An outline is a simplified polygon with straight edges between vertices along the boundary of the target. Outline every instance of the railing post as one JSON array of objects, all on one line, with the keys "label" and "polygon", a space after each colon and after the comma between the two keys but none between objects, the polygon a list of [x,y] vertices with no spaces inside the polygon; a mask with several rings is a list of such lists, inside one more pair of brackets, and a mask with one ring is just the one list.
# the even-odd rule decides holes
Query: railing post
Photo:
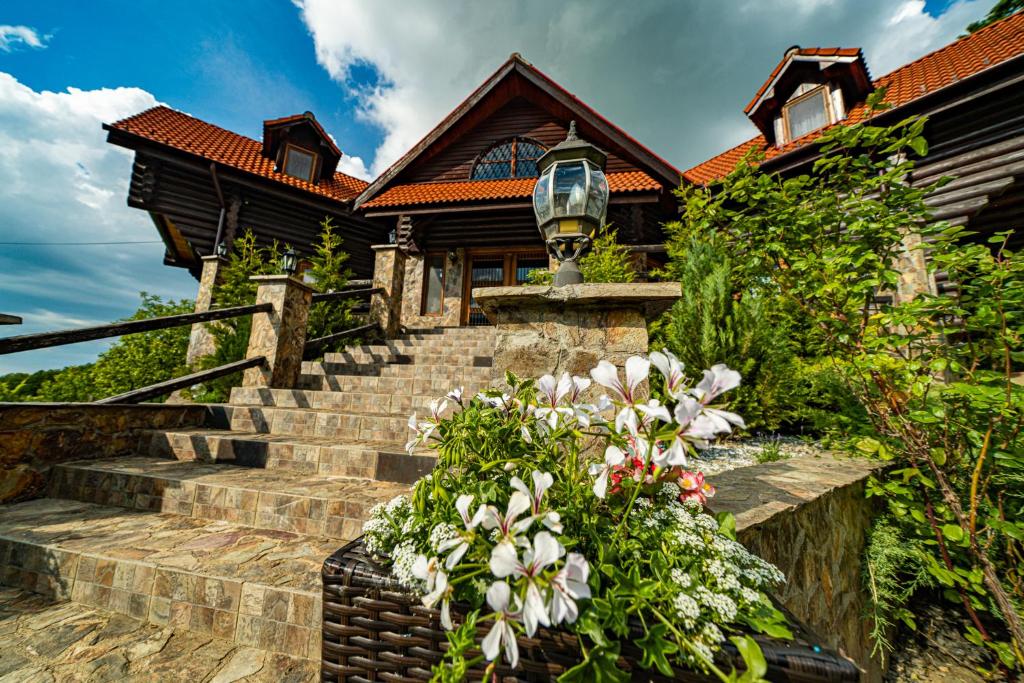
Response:
[{"label": "railing post", "polygon": [[396,244],[372,245],[375,255],[373,286],[382,290],[372,295],[370,303],[370,321],[377,323],[385,338],[395,338],[401,326],[401,315],[406,257]]},{"label": "railing post", "polygon": [[253,315],[247,358],[262,356],[267,360],[263,366],[246,370],[243,377],[243,387],[294,388],[298,384],[306,338],[308,318],[312,295],[312,289],[298,279],[285,275],[270,275],[251,278],[258,283],[256,303],[270,303],[274,309],[268,313],[258,313]]},{"label": "railing post", "polygon": [[[199,313],[210,310],[213,300],[213,292],[218,282],[221,268],[226,264],[226,258],[216,255],[202,257],[203,266],[195,306],[194,312]],[[186,365],[191,368],[195,366],[200,358],[214,353],[216,349],[216,342],[208,327],[208,323],[196,323],[192,325],[186,359]]]}]

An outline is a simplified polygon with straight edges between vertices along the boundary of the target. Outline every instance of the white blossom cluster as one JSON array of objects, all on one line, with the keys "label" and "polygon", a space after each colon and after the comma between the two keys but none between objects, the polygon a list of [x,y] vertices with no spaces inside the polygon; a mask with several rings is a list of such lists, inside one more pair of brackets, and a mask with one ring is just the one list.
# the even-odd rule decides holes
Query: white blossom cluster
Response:
[{"label": "white blossom cluster", "polygon": [[385,503],[377,504],[370,509],[368,520],[363,524],[364,542],[365,548],[371,555],[379,558],[393,555],[393,550],[402,539],[407,537],[414,531],[415,521],[411,504],[408,496],[400,495]]}]

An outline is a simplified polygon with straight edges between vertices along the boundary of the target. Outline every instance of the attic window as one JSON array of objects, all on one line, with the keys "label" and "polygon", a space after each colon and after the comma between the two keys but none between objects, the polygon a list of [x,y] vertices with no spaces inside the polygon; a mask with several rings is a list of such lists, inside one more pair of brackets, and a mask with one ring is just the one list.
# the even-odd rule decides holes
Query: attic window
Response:
[{"label": "attic window", "polygon": [[545,148],[536,142],[520,138],[514,138],[495,145],[481,155],[474,165],[471,174],[471,179],[529,178],[538,176],[537,160],[546,152]]},{"label": "attic window", "polygon": [[789,101],[783,108],[783,117],[786,133],[786,141],[790,142],[827,125],[831,122],[828,97],[828,89],[823,86],[814,89]]},{"label": "attic window", "polygon": [[284,172],[287,174],[305,181],[311,181],[316,159],[316,154],[307,150],[291,145],[286,146],[284,165]]}]

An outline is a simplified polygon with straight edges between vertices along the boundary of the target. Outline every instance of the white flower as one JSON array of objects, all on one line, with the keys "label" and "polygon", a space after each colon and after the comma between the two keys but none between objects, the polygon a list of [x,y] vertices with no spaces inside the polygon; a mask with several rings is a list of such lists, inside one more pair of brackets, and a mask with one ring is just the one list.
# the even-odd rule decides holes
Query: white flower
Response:
[{"label": "white flower", "polygon": [[564,548],[547,530],[536,533],[532,544],[526,542],[521,561],[513,544],[500,543],[493,549],[489,564],[492,574],[498,578],[512,576],[526,580],[527,585],[526,595],[523,607],[523,621],[527,635],[532,637],[539,625],[549,626],[550,622],[545,602],[537,579],[544,569],[558,560],[565,552]]},{"label": "white flower", "polygon": [[626,381],[624,385],[620,380],[617,369],[610,362],[603,360],[590,373],[594,381],[601,385],[614,391],[622,401],[628,404],[634,404],[636,399],[635,394],[639,386],[648,376],[651,362],[638,356],[633,356],[626,360]]},{"label": "white flower", "polygon": [[[409,417],[408,424],[409,428],[416,432],[416,436],[405,444],[405,450],[411,454],[417,445],[426,441],[437,427],[436,418],[434,422],[426,421],[418,421],[416,413],[414,413]],[[436,399],[431,405],[433,410]]]},{"label": "white flower", "polygon": [[438,557],[428,558],[424,555],[420,555],[416,559],[412,570],[415,577],[426,581],[427,592],[422,598],[422,604],[430,609],[441,601],[441,623],[446,630],[453,630],[453,623],[450,616],[450,599],[452,592],[452,588],[449,584],[447,574],[441,569]]},{"label": "white flower", "polygon": [[734,413],[714,408],[705,408],[703,414],[714,424],[717,431],[721,433],[728,433],[732,431],[730,425],[734,425],[744,429],[746,426],[742,417]]},{"label": "white flower", "polygon": [[449,402],[445,399],[433,399],[430,403],[430,408],[433,419],[435,423],[440,420],[443,413],[447,408]]},{"label": "white flower", "polygon": [[580,553],[568,553],[564,567],[551,580],[552,594],[549,611],[552,624],[557,624],[562,622],[573,623],[579,615],[576,600],[592,597],[587,581],[589,574],[589,566],[586,560]]},{"label": "white flower", "polygon": [[650,355],[650,360],[665,378],[665,384],[668,394],[674,398],[678,398],[682,390],[685,379],[684,371],[684,365],[680,362],[676,356],[666,349],[661,352],[654,351]]},{"label": "white flower", "polygon": [[709,405],[717,396],[740,385],[741,377],[738,372],[730,369],[724,364],[716,364],[709,370],[705,370],[703,378],[690,392],[705,405]]},{"label": "white flower", "polygon": [[531,506],[531,513],[535,518],[540,517],[544,525],[557,533],[561,533],[560,515],[556,512],[550,511],[542,515],[542,502],[544,494],[553,484],[553,477],[549,472],[532,471],[533,491],[531,492],[525,483],[515,475],[509,483],[512,487],[530,498]]},{"label": "white flower", "polygon": [[460,405],[463,405],[463,401],[464,387],[461,386],[450,391],[446,394],[446,398],[450,399]]},{"label": "white flower", "polygon": [[605,461],[603,465],[594,463],[589,466],[589,473],[593,476],[597,477],[594,484],[593,489],[594,494],[599,498],[604,499],[607,491],[607,482],[609,474],[612,468],[622,464],[625,460],[625,455],[621,449],[614,445],[610,445],[606,448],[605,455]]},{"label": "white flower", "polygon": [[660,419],[664,422],[672,422],[672,416],[666,406],[661,405],[659,401],[655,399],[650,399],[646,404],[640,403],[636,405],[637,410],[642,413],[644,417],[639,426],[644,428],[656,419]]},{"label": "white flower", "polygon": [[592,383],[591,379],[577,376],[572,376],[571,380],[572,384],[572,388],[569,395],[569,403],[575,403],[583,393],[590,387]]},{"label": "white flower", "polygon": [[554,408],[558,406],[562,401],[571,391],[573,387],[573,383],[568,373],[566,371],[557,382],[553,376],[549,374],[543,376],[538,380],[537,385],[540,392],[538,399],[543,401],[548,407]]},{"label": "white flower", "polygon": [[481,641],[481,649],[485,657],[490,661],[496,660],[499,654],[504,650],[506,659],[514,669],[518,662],[518,647],[515,634],[510,622],[515,616],[515,611],[510,609],[511,588],[504,582],[495,582],[488,588],[486,596],[487,602],[496,616],[494,625],[491,630]]},{"label": "white flower", "polygon": [[474,499],[474,495],[464,494],[457,498],[455,505],[463,521],[465,528],[465,532],[459,532],[457,536],[440,544],[437,552],[451,552],[446,559],[445,566],[450,571],[459,563],[475,539],[474,529],[482,522],[486,514],[486,507],[481,504],[473,515],[469,516],[469,507]]},{"label": "white flower", "polygon": [[503,515],[494,505],[488,505],[482,521],[483,527],[488,530],[496,529],[500,537],[515,544],[515,536],[527,530],[534,520],[533,516],[517,521],[520,515],[530,509],[531,505],[529,496],[519,491],[514,491],[510,497],[507,510]]}]

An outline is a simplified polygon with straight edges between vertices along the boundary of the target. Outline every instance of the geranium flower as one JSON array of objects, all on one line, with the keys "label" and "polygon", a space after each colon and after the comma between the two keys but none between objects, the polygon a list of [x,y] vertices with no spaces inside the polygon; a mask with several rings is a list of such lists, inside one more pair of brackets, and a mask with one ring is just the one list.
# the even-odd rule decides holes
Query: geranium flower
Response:
[{"label": "geranium flower", "polygon": [[599,498],[603,499],[606,498],[608,478],[612,468],[622,465],[626,458],[625,454],[621,449],[614,445],[609,445],[606,449],[605,453],[604,464],[594,463],[590,465],[588,470],[591,475],[597,477],[593,486],[593,492]]},{"label": "geranium flower", "polygon": [[571,378],[572,386],[568,398],[569,402],[575,404],[583,393],[590,387],[592,383],[591,379],[577,376],[572,376]]},{"label": "geranium flower", "polygon": [[631,405],[635,403],[636,390],[648,375],[651,362],[638,356],[633,356],[626,360],[626,380],[625,385],[620,381],[617,368],[609,362],[604,360],[600,361],[597,367],[590,371],[591,376],[595,382],[615,392],[620,400]]},{"label": "geranium flower", "polygon": [[674,398],[678,398],[683,389],[683,385],[685,381],[684,366],[678,359],[678,358],[667,349],[663,349],[662,353],[655,351],[650,354],[650,360],[664,377],[666,390],[668,394]]},{"label": "geranium flower", "polygon": [[418,445],[428,439],[437,427],[436,419],[434,422],[426,421],[418,421],[416,413],[414,413],[409,417],[408,424],[410,429],[416,432],[416,436],[406,443],[405,450],[411,454]]},{"label": "geranium flower", "polygon": [[488,604],[496,616],[494,625],[491,630],[481,641],[481,651],[489,661],[494,661],[503,650],[505,657],[511,667],[516,668],[518,661],[518,647],[514,630],[510,622],[516,617],[516,611],[510,609],[511,590],[507,583],[501,582],[493,582],[487,591],[486,598]]},{"label": "geranium flower", "polygon": [[549,511],[542,516],[542,501],[544,494],[553,484],[554,480],[552,474],[535,470],[532,472],[533,488],[532,494],[526,485],[519,477],[515,476],[509,481],[512,487],[530,498],[531,506],[531,513],[535,518],[540,517],[543,525],[557,533],[561,533],[560,515],[554,511]]},{"label": "geranium flower", "polygon": [[450,399],[460,405],[463,405],[463,399],[464,387],[461,386],[450,391],[446,394],[446,398]]},{"label": "geranium flower", "polygon": [[740,373],[730,369],[724,364],[715,364],[710,370],[705,370],[703,378],[690,392],[704,405],[708,405],[719,395],[740,385],[741,381]]},{"label": "geranium flower", "polygon": [[666,406],[660,404],[659,400],[651,399],[646,403],[637,403],[636,408],[643,416],[638,426],[642,428],[647,426],[656,419],[662,420],[664,422],[672,422],[672,416]]},{"label": "geranium flower", "polygon": [[547,609],[538,579],[544,569],[557,561],[565,552],[564,548],[547,530],[536,533],[532,544],[526,542],[521,561],[514,546],[507,543],[499,543],[492,551],[489,566],[493,575],[498,578],[512,576],[526,581],[526,593],[522,611],[523,621],[527,635],[532,637],[539,625],[550,626]]},{"label": "geranium flower", "polygon": [[561,403],[564,398],[570,394],[573,384],[569,374],[566,371],[557,382],[552,374],[543,375],[537,382],[537,387],[540,392],[538,399],[542,401],[546,407],[555,408]]},{"label": "geranium flower", "polygon": [[457,498],[455,506],[463,521],[465,531],[461,532],[454,538],[446,540],[439,545],[438,551],[443,553],[451,551],[445,562],[445,567],[450,571],[459,563],[475,539],[474,529],[482,522],[486,512],[486,506],[481,504],[473,515],[469,516],[469,507],[475,496],[468,494],[463,494]]},{"label": "geranium flower", "polygon": [[433,399],[430,403],[430,407],[432,418],[436,423],[440,420],[442,415],[447,408],[449,402],[445,399]]},{"label": "geranium flower", "polygon": [[514,545],[516,536],[529,528],[535,518],[531,517],[518,521],[519,516],[531,508],[530,497],[520,491],[514,491],[510,497],[507,510],[503,515],[493,504],[487,506],[482,523],[486,530],[498,529],[504,540]]},{"label": "geranium flower", "polygon": [[703,473],[698,471],[697,473],[687,471],[682,473],[677,480],[677,485],[681,491],[679,497],[679,501],[696,500],[703,504],[708,499],[715,495],[715,489],[710,483],[705,481]]},{"label": "geranium flower", "polygon": [[422,604],[426,607],[431,608],[441,601],[441,623],[446,630],[453,630],[453,624],[450,614],[450,599],[452,592],[452,588],[449,584],[446,572],[440,568],[440,563],[437,557],[428,558],[424,555],[419,555],[414,562],[412,570],[414,576],[426,582],[427,592],[422,598]]},{"label": "geranium flower", "polygon": [[552,592],[549,610],[551,622],[556,625],[562,622],[572,623],[578,618],[578,608],[576,601],[580,599],[589,599],[592,595],[587,581],[589,574],[589,566],[585,558],[580,553],[569,553],[566,558],[565,564],[551,581]]}]

